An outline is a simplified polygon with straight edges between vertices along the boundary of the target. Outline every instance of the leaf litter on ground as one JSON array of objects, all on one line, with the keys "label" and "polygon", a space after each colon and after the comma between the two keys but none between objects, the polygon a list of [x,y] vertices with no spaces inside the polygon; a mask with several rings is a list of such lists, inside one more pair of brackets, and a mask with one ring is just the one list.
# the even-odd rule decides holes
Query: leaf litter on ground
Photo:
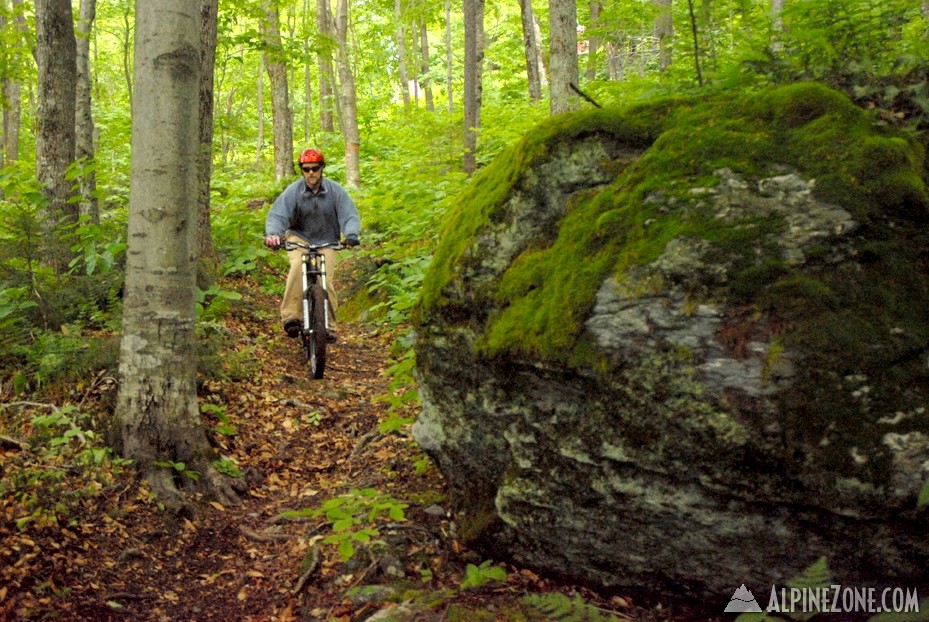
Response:
[{"label": "leaf litter on ground", "polygon": [[[0,392],[0,515],[0,620],[264,621],[317,620],[363,620],[379,610],[414,602],[423,619],[446,619],[453,611],[496,611],[494,619],[505,620],[507,608],[523,612],[520,619],[545,619],[518,599],[528,595],[582,590],[505,564],[491,565],[455,540],[453,521],[445,508],[443,480],[412,441],[408,426],[382,434],[378,428],[397,401],[382,398],[396,389],[387,373],[394,334],[372,325],[346,323],[339,325],[339,341],[332,345],[325,379],[310,380],[297,342],[286,338],[273,318],[277,303],[246,277],[227,277],[224,288],[243,294],[223,327],[230,338],[223,353],[227,362],[221,374],[201,381],[198,394],[210,439],[229,474],[244,478],[248,486],[240,505],[227,506],[202,498],[191,516],[166,513],[132,469],[98,443],[63,451],[41,450],[28,422],[38,415],[64,410],[44,402],[21,402],[6,392]],[[76,429],[102,427],[114,402],[114,370],[101,370],[95,378],[54,397],[62,403],[79,403],[88,421],[71,421]],[[632,607],[630,598],[611,599],[585,590],[583,595],[620,619],[667,619],[651,610]],[[468,572],[477,589],[462,589]],[[412,404],[400,417],[415,418]]]}]

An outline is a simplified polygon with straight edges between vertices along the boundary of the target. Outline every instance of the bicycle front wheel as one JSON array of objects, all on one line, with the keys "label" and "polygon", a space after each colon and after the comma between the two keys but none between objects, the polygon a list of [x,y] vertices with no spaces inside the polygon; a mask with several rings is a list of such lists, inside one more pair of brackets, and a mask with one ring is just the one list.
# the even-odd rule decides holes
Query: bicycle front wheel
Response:
[{"label": "bicycle front wheel", "polygon": [[328,332],[326,326],[326,316],[325,293],[321,285],[317,284],[307,293],[310,297],[310,332],[307,338],[307,354],[311,378],[318,379],[323,378],[326,362],[326,351],[328,340]]}]

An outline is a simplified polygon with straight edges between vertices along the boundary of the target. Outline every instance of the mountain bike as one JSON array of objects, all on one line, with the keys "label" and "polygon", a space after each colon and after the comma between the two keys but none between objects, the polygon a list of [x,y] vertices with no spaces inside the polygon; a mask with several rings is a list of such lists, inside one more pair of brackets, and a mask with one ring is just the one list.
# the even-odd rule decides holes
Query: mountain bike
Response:
[{"label": "mountain bike", "polygon": [[300,334],[303,349],[307,357],[311,377],[315,379],[323,378],[327,357],[327,346],[329,338],[329,326],[330,306],[326,285],[326,271],[325,258],[319,250],[326,247],[338,250],[344,248],[339,244],[314,245],[298,241],[284,240],[281,247],[287,251],[303,249],[302,260],[303,290],[302,300],[303,308],[303,323]]}]

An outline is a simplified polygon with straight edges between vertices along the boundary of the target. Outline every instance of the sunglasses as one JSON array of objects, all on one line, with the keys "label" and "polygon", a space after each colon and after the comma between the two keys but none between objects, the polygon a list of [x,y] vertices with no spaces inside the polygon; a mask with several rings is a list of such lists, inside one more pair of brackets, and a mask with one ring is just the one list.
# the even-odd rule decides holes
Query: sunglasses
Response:
[{"label": "sunglasses", "polygon": [[308,166],[301,166],[301,170],[305,172],[316,172],[322,169],[324,167],[321,165],[312,165]]}]

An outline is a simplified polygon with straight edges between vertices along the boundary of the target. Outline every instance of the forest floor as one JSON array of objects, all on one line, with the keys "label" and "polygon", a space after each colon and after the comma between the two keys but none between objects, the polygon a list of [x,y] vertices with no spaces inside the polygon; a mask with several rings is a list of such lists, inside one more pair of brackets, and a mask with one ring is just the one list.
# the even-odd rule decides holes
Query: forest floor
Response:
[{"label": "forest floor", "polygon": [[[93,413],[69,430],[100,423],[112,409],[115,386],[111,370],[72,385],[56,404],[21,400],[5,387],[0,392],[0,484],[0,620],[185,621],[319,621],[404,620],[544,620],[555,619],[682,620],[693,616],[658,606],[641,607],[628,596],[607,596],[540,577],[532,571],[485,560],[456,541],[454,521],[446,510],[442,479],[411,439],[408,425],[395,432],[380,432],[379,425],[388,418],[389,376],[385,375],[393,334],[363,323],[341,323],[338,343],[331,345],[325,380],[310,380],[297,342],[284,336],[275,317],[277,301],[245,277],[223,285],[244,295],[222,322],[228,348],[223,355],[239,369],[202,382],[198,392],[206,426],[216,450],[237,465],[248,487],[239,505],[225,506],[205,499],[195,500],[196,511],[179,515],[163,510],[131,468],[91,460],[97,467],[78,466],[76,453],[56,465],[54,449],[39,450],[33,442],[43,415],[57,412],[77,421],[80,413]],[[81,473],[96,467],[93,479]]]}]

